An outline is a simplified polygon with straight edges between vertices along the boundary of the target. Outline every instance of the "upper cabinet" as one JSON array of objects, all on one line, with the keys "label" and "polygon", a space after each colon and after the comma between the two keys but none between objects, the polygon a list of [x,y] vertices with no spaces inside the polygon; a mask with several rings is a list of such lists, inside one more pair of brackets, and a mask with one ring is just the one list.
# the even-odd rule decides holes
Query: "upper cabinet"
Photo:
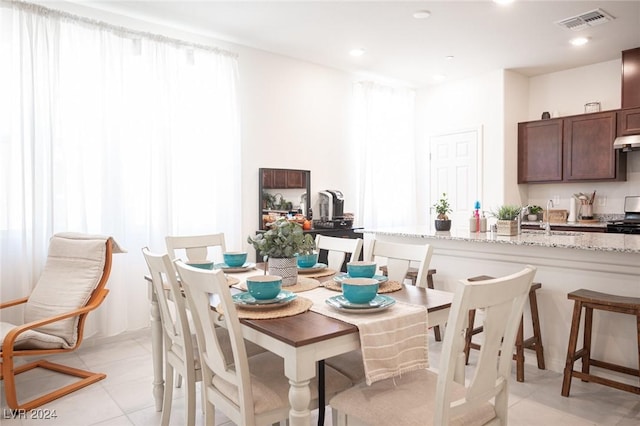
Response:
[{"label": "upper cabinet", "polygon": [[275,189],[298,188],[306,188],[307,184],[307,177],[308,171],[300,170],[274,169],[260,169],[261,173],[262,185],[263,189]]},{"label": "upper cabinet", "polygon": [[518,123],[518,183],[539,182],[552,182],[562,181],[562,153],[563,119],[551,119],[539,121],[522,123]]},{"label": "upper cabinet", "polygon": [[548,120],[519,123],[518,144],[518,183],[549,183],[591,181],[626,181],[626,154],[613,149],[613,142],[616,136],[617,118],[617,111],[609,111]]},{"label": "upper cabinet", "polygon": [[564,136],[563,140],[564,150],[564,180],[568,181],[611,180],[626,180],[626,173],[619,173],[618,168],[619,164],[618,157],[619,151],[613,149],[613,142],[616,136],[616,111],[596,113],[570,117],[564,119]]},{"label": "upper cabinet", "polygon": [[627,109],[619,111],[618,113],[617,136],[625,136],[636,135],[640,134],[640,107],[637,108]]},{"label": "upper cabinet", "polygon": [[640,108],[640,47],[628,50],[622,52],[622,109],[633,108]]}]

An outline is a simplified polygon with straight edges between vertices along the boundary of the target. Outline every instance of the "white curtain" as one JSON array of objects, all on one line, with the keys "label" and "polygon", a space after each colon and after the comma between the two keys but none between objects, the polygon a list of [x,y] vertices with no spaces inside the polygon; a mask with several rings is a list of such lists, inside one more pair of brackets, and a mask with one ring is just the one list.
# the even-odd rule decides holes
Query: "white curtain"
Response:
[{"label": "white curtain", "polygon": [[354,87],[355,110],[354,133],[357,143],[360,162],[360,169],[358,185],[359,200],[357,210],[358,223],[366,228],[375,228],[416,225],[415,142],[415,92],[411,89],[382,86],[371,82],[357,82]]},{"label": "white curtain", "polygon": [[[72,231],[112,235],[129,253],[115,255],[105,306],[87,324],[89,333],[108,336],[148,325],[147,290],[143,276],[147,271],[140,249],[145,246],[159,252],[165,252],[164,236],[224,232],[228,248],[242,248],[240,216],[240,129],[237,87],[237,60],[234,54],[148,34],[143,34],[27,4],[1,2],[0,7],[0,198],[0,291],[2,302],[29,294],[39,275],[46,258],[49,237],[56,232]],[[9,312],[2,320],[13,320],[21,312]]]}]

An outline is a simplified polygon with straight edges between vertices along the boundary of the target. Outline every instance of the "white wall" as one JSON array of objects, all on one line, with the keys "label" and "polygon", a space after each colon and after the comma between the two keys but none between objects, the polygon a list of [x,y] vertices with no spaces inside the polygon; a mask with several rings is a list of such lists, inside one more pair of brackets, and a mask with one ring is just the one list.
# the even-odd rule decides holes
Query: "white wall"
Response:
[{"label": "white wall", "polygon": [[[529,85],[529,120],[540,119],[542,111],[557,111],[560,116],[580,114],[584,112],[584,103],[592,101],[600,101],[602,110],[613,110],[621,108],[621,60],[614,60],[587,66],[530,78]],[[520,185],[528,187],[529,202],[544,206],[547,200],[557,197],[561,200],[558,208],[569,209],[569,203],[572,193],[597,191],[595,213],[623,214],[624,195],[640,195],[640,152],[629,152],[627,156],[627,182],[552,184],[536,184]],[[598,201],[603,201],[606,196],[606,205],[599,205]]]},{"label": "white wall", "polygon": [[355,158],[349,143],[349,123],[353,76],[333,69],[249,48],[237,47],[239,54],[240,83],[242,112],[243,232],[248,235],[257,229],[258,217],[258,168],[263,167],[303,169],[311,170],[311,192],[314,214],[318,214],[318,191],[326,189],[340,189],[345,196],[345,212],[355,212],[356,192],[356,178],[354,164],[349,158]]},{"label": "white wall", "polygon": [[554,73],[547,74],[530,78],[529,85],[529,115],[526,121],[537,120],[541,119],[542,112],[547,111],[551,113],[556,113],[560,116],[566,116],[584,113],[584,103],[595,101],[601,102],[601,111],[619,109],[621,105],[621,60],[614,60]]},{"label": "white wall", "polygon": [[483,175],[481,202],[483,210],[490,210],[505,202],[506,177],[514,172],[507,173],[505,169],[514,167],[510,160],[506,163],[505,155],[513,156],[513,152],[506,152],[504,146],[505,131],[504,122],[505,98],[503,94],[505,90],[505,73],[501,69],[474,78],[442,84],[434,87],[419,89],[416,103],[418,128],[417,143],[417,167],[419,171],[417,186],[418,201],[424,210],[424,215],[419,217],[419,224],[427,224],[429,207],[435,202],[436,194],[429,194],[429,174],[428,167],[429,137],[449,133],[459,130],[483,128],[482,140],[483,148],[481,152]]}]

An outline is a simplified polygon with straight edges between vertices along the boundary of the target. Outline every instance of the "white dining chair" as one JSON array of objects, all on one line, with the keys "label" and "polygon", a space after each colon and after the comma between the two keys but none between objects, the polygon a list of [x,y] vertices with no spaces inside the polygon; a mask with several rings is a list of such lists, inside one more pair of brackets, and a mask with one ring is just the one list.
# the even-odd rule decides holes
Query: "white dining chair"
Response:
[{"label": "white dining chair", "polygon": [[[151,275],[153,290],[157,299],[163,331],[165,372],[165,386],[161,422],[163,426],[169,425],[173,395],[173,379],[175,371],[179,377],[184,377],[186,382],[185,405],[186,425],[191,426],[195,424],[195,383],[202,380],[202,376],[197,353],[197,345],[190,329],[185,300],[172,262],[167,254],[162,255],[151,253],[148,248],[143,248],[143,254]],[[174,308],[169,308],[172,303]]]},{"label": "white dining chair", "polygon": [[[192,313],[197,336],[203,377],[203,392],[205,396],[205,425],[215,425],[215,410],[219,410],[237,425],[269,425],[287,419],[289,415],[289,381],[284,373],[284,363],[282,358],[270,352],[265,352],[249,357],[243,344],[243,335],[239,317],[223,272],[199,269],[190,266],[181,261],[174,261],[186,294],[187,302]],[[349,387],[353,384],[344,376],[328,367],[325,372],[327,393],[334,394]],[[216,324],[221,324],[229,333],[232,352],[229,356],[222,349],[222,345],[216,332]],[[311,404],[317,404],[317,382],[314,378],[310,384],[311,396]],[[213,310],[211,305],[211,299],[216,299],[220,302]]]},{"label": "white dining chair", "polygon": [[[183,236],[166,236],[165,239],[168,255],[173,260],[179,258],[185,261],[194,261],[209,260],[215,263],[219,263],[223,262],[223,255],[226,250],[225,236],[224,233],[216,233],[212,234]],[[250,342],[245,342],[249,356],[265,351],[265,349]],[[179,374],[176,380],[176,387],[180,387],[182,382],[182,378]],[[195,333],[194,328],[190,326],[191,332],[195,340]],[[190,314],[187,315],[190,319]]]},{"label": "white dining chair", "polygon": [[317,250],[327,250],[327,267],[336,271],[341,271],[344,263],[353,260],[359,260],[363,245],[363,241],[360,237],[355,239],[349,238],[343,238],[327,236],[318,234],[315,240]]},{"label": "white dining chair", "polygon": [[[522,270],[511,275],[478,283],[462,280],[457,284],[441,355],[439,373],[428,370],[418,370],[390,379],[383,380],[368,386],[361,384],[337,395],[329,401],[332,409],[337,410],[338,425],[353,424],[384,425],[392,424],[413,425],[507,425],[508,399],[508,386],[511,368],[511,357],[524,305],[536,271],[535,267],[527,266]],[[467,387],[454,381],[454,374],[464,358],[464,332],[467,326],[468,310],[484,308],[486,315],[484,320],[485,340],[482,346],[476,370]]]},{"label": "white dining chair", "polygon": [[377,262],[378,266],[386,265],[387,273],[389,280],[403,283],[411,266],[414,265],[418,268],[415,286],[427,288],[427,280],[428,272],[433,250],[430,244],[422,244],[392,243],[373,239],[369,247],[366,256],[368,260]]},{"label": "white dining chair", "polygon": [[[421,245],[383,242],[374,240],[368,251],[367,260],[382,262],[377,265],[386,264],[388,279],[402,283],[411,264],[417,264],[418,268],[416,286],[427,288],[426,282],[432,251],[431,246],[427,244]],[[355,384],[364,381],[365,375],[361,351],[356,350],[326,359],[325,363],[349,377]]]},{"label": "white dining chair", "polygon": [[166,236],[165,241],[168,255],[172,259],[180,258],[186,261],[191,261],[210,260],[219,263],[223,262],[223,255],[226,250],[225,238],[224,233],[211,234],[186,236]]}]

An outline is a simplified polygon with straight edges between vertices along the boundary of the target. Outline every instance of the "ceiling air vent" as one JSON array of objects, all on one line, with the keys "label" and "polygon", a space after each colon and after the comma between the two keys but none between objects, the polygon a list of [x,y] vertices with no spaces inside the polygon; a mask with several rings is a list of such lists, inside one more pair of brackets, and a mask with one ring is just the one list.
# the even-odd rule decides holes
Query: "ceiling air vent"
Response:
[{"label": "ceiling air vent", "polygon": [[586,28],[606,23],[616,19],[602,9],[596,9],[576,16],[557,21],[556,24],[565,28],[575,31],[579,31]]}]

